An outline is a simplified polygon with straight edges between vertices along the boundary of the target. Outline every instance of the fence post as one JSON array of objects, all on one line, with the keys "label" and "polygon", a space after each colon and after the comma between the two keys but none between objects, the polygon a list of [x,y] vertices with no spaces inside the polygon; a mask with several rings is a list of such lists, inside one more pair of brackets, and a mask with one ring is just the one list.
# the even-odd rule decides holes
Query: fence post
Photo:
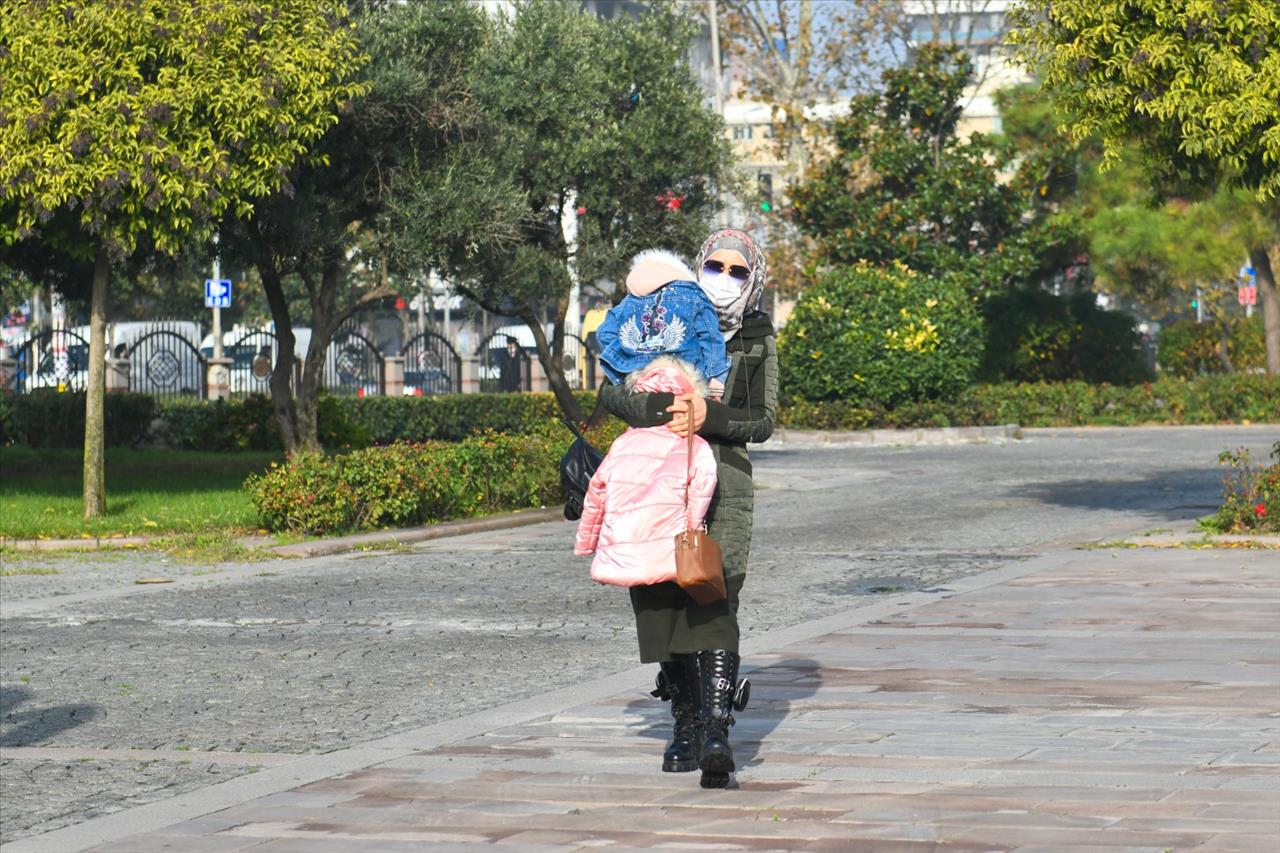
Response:
[{"label": "fence post", "polygon": [[2,346],[0,350],[0,393],[12,393],[17,391],[17,373],[18,363],[9,346]]},{"label": "fence post", "polygon": [[207,362],[206,383],[206,399],[213,400],[220,400],[227,399],[230,394],[230,368],[233,363],[233,358],[209,358]]},{"label": "fence post", "polygon": [[550,384],[545,371],[542,366],[540,359],[533,355],[529,355],[530,375],[530,390],[536,392],[545,392],[550,390]]},{"label": "fence post", "polygon": [[460,392],[465,393],[479,393],[481,389],[480,378],[480,363],[478,358],[472,355],[463,355],[461,359],[461,385]]},{"label": "fence post", "polygon": [[385,356],[384,361],[384,396],[399,397],[404,395],[405,361],[404,356]]},{"label": "fence post", "polygon": [[105,391],[110,392],[126,392],[130,390],[131,362],[129,358],[108,357],[106,362]]}]

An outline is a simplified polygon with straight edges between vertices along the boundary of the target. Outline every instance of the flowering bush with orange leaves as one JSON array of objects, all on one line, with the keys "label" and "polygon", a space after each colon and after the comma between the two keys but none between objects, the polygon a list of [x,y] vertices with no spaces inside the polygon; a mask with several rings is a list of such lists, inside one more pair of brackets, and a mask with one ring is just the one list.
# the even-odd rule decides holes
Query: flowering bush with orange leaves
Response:
[{"label": "flowering bush with orange leaves", "polygon": [[1280,533],[1280,441],[1272,447],[1272,465],[1253,464],[1249,451],[1244,448],[1223,451],[1219,456],[1219,461],[1225,468],[1223,479],[1224,490],[1223,501],[1217,513],[1206,522],[1207,527],[1222,533]]}]

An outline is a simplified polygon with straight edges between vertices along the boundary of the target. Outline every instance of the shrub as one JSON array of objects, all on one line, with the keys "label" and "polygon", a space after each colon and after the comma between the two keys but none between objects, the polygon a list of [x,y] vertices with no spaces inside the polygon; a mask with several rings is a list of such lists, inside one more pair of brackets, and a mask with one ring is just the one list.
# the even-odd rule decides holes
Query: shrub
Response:
[{"label": "shrub", "polygon": [[164,400],[159,405],[150,438],[172,449],[219,451],[280,450],[282,445],[273,415],[270,398],[253,394],[242,399],[209,401],[182,399]]},{"label": "shrub", "polygon": [[1280,422],[1280,379],[1256,374],[1235,374],[1186,380],[1163,377],[1154,382],[1131,386],[1095,385],[1083,382],[1047,383],[1008,383],[977,385],[965,390],[955,400],[906,403],[893,408],[878,406],[863,407],[843,401],[812,402],[792,399],[780,406],[779,419],[784,426],[800,429],[861,429],[873,427],[926,427],[1016,423],[1026,426],[1125,425],[1145,423],[1174,424],[1204,424],[1230,422]]},{"label": "shrub", "polygon": [[[331,407],[321,412],[320,425],[323,431],[327,417],[339,415],[368,435],[370,443],[384,445],[398,441],[421,442],[434,440],[457,441],[482,430],[518,434],[555,434],[565,432],[560,423],[561,413],[551,393],[526,394],[458,394],[412,397],[353,397],[331,398]],[[595,403],[595,392],[577,392],[578,401],[585,412],[590,412]]]},{"label": "shrub", "polygon": [[900,265],[882,268],[862,263],[831,271],[803,294],[783,332],[779,343],[782,381],[789,395],[808,400],[841,400],[864,406],[890,406],[907,401],[952,398],[972,380],[981,351],[981,323],[971,301],[960,284],[917,274]]},{"label": "shrub", "polygon": [[[460,394],[423,397],[320,397],[317,414],[320,443],[330,450],[351,449],[397,442],[457,441],[482,431],[554,435],[564,433],[557,404],[552,394]],[[258,395],[224,401],[203,401],[186,398],[162,400],[113,393],[107,396],[108,427],[121,445],[151,441],[170,448],[213,451],[278,450],[282,448],[270,397]],[[45,427],[32,427],[33,446],[79,446],[83,420],[83,396],[61,394],[62,402],[35,399],[38,395],[16,395],[0,399],[0,443],[28,443],[28,430],[21,424],[54,422],[59,431],[52,435]],[[595,403],[595,392],[577,392],[582,409],[589,412]],[[63,417],[64,406],[73,420]],[[144,407],[126,416],[126,410]],[[80,412],[69,412],[77,404]],[[52,412],[45,409],[56,402]]]},{"label": "shrub", "polygon": [[1037,287],[1016,289],[990,297],[981,309],[986,322],[986,340],[979,376],[985,381],[1053,382],[1078,380],[1095,383],[1131,384],[1151,379],[1131,314],[1098,308],[1094,294],[1086,291],[1062,298]]},{"label": "shrub", "polygon": [[1229,360],[1236,371],[1262,369],[1266,362],[1263,317],[1260,313],[1252,318],[1238,317],[1230,319],[1225,326],[1221,322],[1198,323],[1191,319],[1175,321],[1160,330],[1157,361],[1162,371],[1178,377],[1189,378],[1199,375],[1226,373],[1226,367],[1219,355],[1223,344],[1224,329]]},{"label": "shrub", "polygon": [[1272,447],[1272,464],[1254,466],[1248,449],[1226,450],[1219,455],[1219,462],[1224,467],[1222,504],[1215,515],[1206,521],[1205,527],[1223,533],[1280,533],[1280,441]]},{"label": "shrub", "polygon": [[[250,477],[245,484],[266,528],[320,534],[360,529],[428,523],[507,510],[542,506],[560,501],[559,461],[573,437],[562,428],[562,436],[531,435],[513,436],[487,431],[458,442],[399,443],[332,456],[309,455]],[[590,436],[599,447],[606,448],[625,426],[612,420]]]},{"label": "shrub", "polygon": [[[85,392],[59,392],[52,388],[42,389],[5,398],[8,411],[5,440],[36,448],[81,448],[84,442]],[[139,444],[147,434],[155,411],[155,399],[147,395],[128,392],[114,392],[104,396],[104,439],[107,446],[126,446]]]}]

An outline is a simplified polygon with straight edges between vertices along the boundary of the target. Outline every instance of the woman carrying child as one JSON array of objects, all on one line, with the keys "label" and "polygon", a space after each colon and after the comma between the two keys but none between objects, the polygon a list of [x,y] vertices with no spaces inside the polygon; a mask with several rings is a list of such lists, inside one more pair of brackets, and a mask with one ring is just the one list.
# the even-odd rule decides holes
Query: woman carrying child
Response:
[{"label": "woman carrying child", "polygon": [[713,306],[730,361],[722,399],[708,399],[695,393],[650,392],[612,381],[600,390],[605,408],[635,428],[663,426],[680,438],[687,438],[690,429],[709,443],[716,463],[717,482],[705,516],[709,533],[721,547],[728,597],[724,601],[700,606],[672,581],[630,587],[642,662],[660,663],[658,696],[671,699],[675,733],[664,754],[664,771],[702,770],[703,787],[726,787],[735,766],[728,740],[733,708],[743,710],[746,696],[738,683],[739,655],[738,605],[746,574],[753,519],[754,491],[746,443],[767,441],[775,426],[778,371],[774,332],[770,319],[759,310],[767,275],[765,260],[755,241],[741,231],[725,229],[711,234],[701,248],[696,266],[699,286]]}]

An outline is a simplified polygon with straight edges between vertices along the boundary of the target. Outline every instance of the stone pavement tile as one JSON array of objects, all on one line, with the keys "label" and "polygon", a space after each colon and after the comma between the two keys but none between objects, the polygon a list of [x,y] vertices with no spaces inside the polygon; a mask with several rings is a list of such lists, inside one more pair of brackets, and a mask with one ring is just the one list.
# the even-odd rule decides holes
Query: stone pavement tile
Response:
[{"label": "stone pavement tile", "polygon": [[258,850],[265,840],[256,838],[239,838],[231,836],[217,835],[194,836],[190,835],[172,835],[160,833],[133,839],[128,839],[95,848],[100,853],[233,853],[237,851]]},{"label": "stone pavement tile", "polygon": [[[1102,844],[1082,844],[1070,847],[1070,853],[1116,853],[1118,847]],[[1064,848],[1059,845],[1042,846],[1037,844],[1020,845],[1016,848],[1018,853],[1064,853]],[[1170,853],[1170,848],[1163,846],[1147,846],[1145,847],[1124,847],[1124,853]],[[1198,847],[1197,850],[1204,849]]]},{"label": "stone pavement tile", "polygon": [[1035,827],[1017,828],[989,826],[979,826],[967,828],[957,827],[947,836],[949,840],[965,842],[997,844],[1016,849],[1026,846],[1041,846],[1062,851],[1071,851],[1086,845],[1111,845],[1112,849],[1125,851],[1147,847],[1165,850],[1186,850],[1199,846],[1212,836],[1208,833],[1172,832],[1142,832],[1111,829],[1062,829]]},{"label": "stone pavement tile", "polygon": [[[424,841],[398,841],[383,839],[360,839],[344,838],[330,839],[310,837],[265,840],[259,840],[259,845],[251,849],[256,853],[423,853]],[[488,845],[489,841],[470,843],[437,839],[429,842],[431,853],[454,853],[458,851],[475,851],[481,845]],[[530,848],[530,853],[549,853],[548,848]]]},{"label": "stone pavement tile", "polygon": [[1154,819],[1146,817],[1126,817],[1115,824],[1114,828],[1118,830],[1149,831],[1178,831],[1201,832],[1212,834],[1223,834],[1240,833],[1260,835],[1267,834],[1280,841],[1280,814],[1267,819],[1256,814],[1251,821],[1238,818],[1222,819],[1205,817],[1167,818]]},{"label": "stone pavement tile", "polygon": [[1271,851],[1276,848],[1277,838],[1275,833],[1264,835],[1234,834],[1214,835],[1197,848],[1197,851],[1237,851],[1241,853],[1258,853],[1258,851]]},{"label": "stone pavement tile", "polygon": [[1200,787],[1186,788],[1175,790],[1168,794],[1165,799],[1170,802],[1192,802],[1210,805],[1235,805],[1243,807],[1266,807],[1278,803],[1274,793],[1264,790],[1240,790],[1228,789],[1218,786],[1204,788]]}]

